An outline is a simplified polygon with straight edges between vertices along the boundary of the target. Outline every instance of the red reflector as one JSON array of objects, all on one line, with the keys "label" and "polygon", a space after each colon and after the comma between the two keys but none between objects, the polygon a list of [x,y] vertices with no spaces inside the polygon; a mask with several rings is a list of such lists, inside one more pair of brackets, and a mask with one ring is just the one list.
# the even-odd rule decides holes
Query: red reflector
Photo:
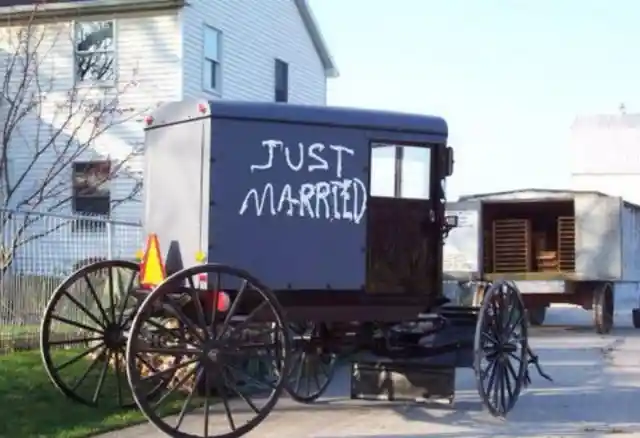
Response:
[{"label": "red reflector", "polygon": [[198,111],[203,114],[206,113],[207,109],[206,105],[202,103],[198,104]]},{"label": "red reflector", "polygon": [[221,312],[226,312],[230,307],[230,297],[226,292],[222,291],[216,292],[211,290],[205,299],[205,305],[209,308],[214,307],[216,294],[217,294],[218,298],[216,309]]},{"label": "red reflector", "polygon": [[153,117],[149,116],[146,116],[144,119],[145,124],[148,126],[150,126],[153,122],[154,121]]}]

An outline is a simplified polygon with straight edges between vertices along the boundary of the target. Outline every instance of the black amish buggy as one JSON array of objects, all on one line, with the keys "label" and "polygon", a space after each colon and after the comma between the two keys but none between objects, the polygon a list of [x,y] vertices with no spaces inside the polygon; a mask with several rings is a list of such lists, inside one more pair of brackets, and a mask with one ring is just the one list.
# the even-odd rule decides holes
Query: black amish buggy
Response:
[{"label": "black amish buggy", "polygon": [[[253,429],[270,413],[284,390],[298,402],[311,403],[323,395],[339,363],[350,362],[352,398],[443,398],[453,402],[456,367],[474,368],[481,401],[493,416],[504,416],[513,408],[523,388],[529,383],[528,364],[537,362],[528,345],[525,311],[519,291],[511,282],[487,282],[483,303],[476,307],[455,307],[443,295],[442,245],[457,218],[445,216],[445,180],[452,175],[454,160],[446,123],[442,118],[378,111],[268,103],[184,101],[164,105],[145,119],[144,227],[149,239],[142,263],[118,260],[96,262],[79,269],[58,288],[45,311],[41,345],[45,364],[54,384],[66,395],[89,406],[100,403],[105,374],[127,375],[130,388],[119,403],[138,407],[155,426],[171,437],[239,437]],[[69,383],[60,378],[63,367],[53,360],[57,348],[67,343],[84,348],[77,357],[88,357],[87,370],[102,370],[102,377]],[[53,323],[65,324],[86,337],[53,341]],[[178,417],[168,416],[163,404],[180,407]],[[248,371],[246,362],[261,363],[262,373]],[[88,381],[92,386],[89,392],[77,389]],[[99,288],[88,279],[98,272]],[[186,415],[200,420],[183,422]]]}]

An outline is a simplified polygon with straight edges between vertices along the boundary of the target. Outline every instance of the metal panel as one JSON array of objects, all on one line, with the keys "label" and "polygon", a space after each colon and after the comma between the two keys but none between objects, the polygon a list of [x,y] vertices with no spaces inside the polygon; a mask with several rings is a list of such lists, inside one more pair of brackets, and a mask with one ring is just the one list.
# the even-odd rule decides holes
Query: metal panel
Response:
[{"label": "metal panel", "polygon": [[221,119],[213,118],[212,125],[210,240],[209,259],[244,268],[273,289],[360,289],[365,284],[366,208],[368,181],[369,146],[364,131],[299,123]]},{"label": "metal panel", "polygon": [[196,252],[207,249],[203,242],[207,240],[206,214],[207,192],[201,181],[208,181],[208,143],[209,119],[194,120],[147,130],[145,141],[144,228],[146,233],[158,233],[161,249],[165,257],[168,273],[174,272],[182,267],[195,264]]},{"label": "metal panel", "polygon": [[572,189],[581,190],[588,190],[601,192],[607,195],[617,197],[621,197],[626,201],[636,204],[640,204],[640,173],[638,174],[613,175],[605,174],[588,174],[572,175],[571,180]]},{"label": "metal panel", "polygon": [[458,227],[451,230],[445,242],[443,252],[443,270],[445,277],[466,278],[479,274],[482,269],[482,244],[481,203],[476,201],[446,203],[446,215],[458,215]]},{"label": "metal panel", "polygon": [[621,199],[593,194],[579,194],[575,198],[576,234],[576,272],[585,279],[619,279],[622,274],[621,221],[620,217]]},{"label": "metal panel", "polygon": [[623,281],[640,281],[640,251],[637,250],[640,248],[640,208],[634,205],[628,204],[624,204],[622,210],[622,215],[621,219],[622,227],[622,243]]}]

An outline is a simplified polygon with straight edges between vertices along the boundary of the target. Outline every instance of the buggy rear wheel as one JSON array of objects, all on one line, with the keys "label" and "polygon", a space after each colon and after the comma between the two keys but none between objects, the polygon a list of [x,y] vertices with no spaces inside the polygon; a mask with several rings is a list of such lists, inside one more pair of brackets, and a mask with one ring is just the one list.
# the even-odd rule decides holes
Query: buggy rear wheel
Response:
[{"label": "buggy rear wheel", "polygon": [[[133,322],[127,346],[127,371],[134,398],[142,412],[153,425],[171,437],[182,438],[234,438],[242,436],[257,426],[271,411],[282,393],[289,370],[289,341],[282,309],[273,293],[258,280],[243,270],[217,264],[204,264],[185,269],[170,276],[146,298]],[[143,375],[133,359],[140,354],[154,354],[176,358],[174,365]],[[152,402],[143,396],[146,381],[163,376],[173,376],[172,380],[158,400]],[[148,330],[161,327],[156,318],[174,318],[185,330],[181,333],[164,333],[149,343]],[[263,371],[258,377],[246,369],[249,362],[259,362]],[[175,409],[180,411],[177,416],[167,417],[167,413]]]},{"label": "buggy rear wheel", "polygon": [[327,328],[325,324],[315,323],[298,323],[290,325],[292,336],[292,355],[290,373],[286,385],[287,393],[295,400],[301,403],[313,403],[324,394],[333,379],[337,362],[337,355],[327,351],[325,345]]},{"label": "buggy rear wheel", "polygon": [[515,405],[525,383],[528,364],[528,347],[526,313],[522,298],[514,283],[499,281],[488,286],[478,318],[474,344],[474,365],[477,387],[483,403],[493,416],[504,417]]},{"label": "buggy rear wheel", "polygon": [[75,401],[89,406],[117,404],[120,408],[135,406],[126,378],[124,364],[125,333],[130,325],[139,302],[133,295],[139,283],[139,266],[135,263],[119,260],[95,262],[79,269],[62,282],[54,292],[46,307],[41,324],[40,337],[41,354],[45,369],[53,384],[65,395]]}]

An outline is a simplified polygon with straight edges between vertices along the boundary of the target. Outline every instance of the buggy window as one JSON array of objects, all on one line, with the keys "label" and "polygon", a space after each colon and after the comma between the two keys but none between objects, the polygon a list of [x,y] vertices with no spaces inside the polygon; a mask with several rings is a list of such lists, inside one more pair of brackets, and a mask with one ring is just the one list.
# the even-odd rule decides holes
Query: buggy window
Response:
[{"label": "buggy window", "polygon": [[395,145],[383,143],[373,143],[371,154],[370,195],[376,197],[391,197],[407,199],[430,199],[430,192],[431,150],[429,147]]}]

